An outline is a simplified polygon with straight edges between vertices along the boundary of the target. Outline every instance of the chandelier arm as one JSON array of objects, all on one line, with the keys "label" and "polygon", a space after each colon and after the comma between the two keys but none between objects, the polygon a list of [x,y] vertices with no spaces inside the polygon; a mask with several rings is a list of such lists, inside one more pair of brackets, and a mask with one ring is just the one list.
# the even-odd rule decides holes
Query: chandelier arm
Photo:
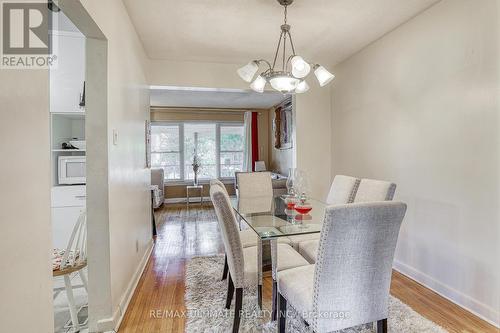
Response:
[{"label": "chandelier arm", "polygon": [[286,70],[285,66],[286,50],[286,38],[287,34],[285,31],[283,38],[283,48],[282,65],[282,69],[284,73]]},{"label": "chandelier arm", "polygon": [[296,54],[292,38],[290,31],[286,32],[288,33],[289,38],[292,50],[293,56],[297,55]]},{"label": "chandelier arm", "polygon": [[259,63],[263,62],[268,65],[270,71],[272,68],[271,64],[266,60],[264,59],[258,59],[260,60],[255,60]]},{"label": "chandelier arm", "polygon": [[283,30],[280,34],[278,45],[276,50],[273,62],[272,69],[273,70],[274,70],[276,63],[277,58],[281,43],[281,40],[283,36]]}]

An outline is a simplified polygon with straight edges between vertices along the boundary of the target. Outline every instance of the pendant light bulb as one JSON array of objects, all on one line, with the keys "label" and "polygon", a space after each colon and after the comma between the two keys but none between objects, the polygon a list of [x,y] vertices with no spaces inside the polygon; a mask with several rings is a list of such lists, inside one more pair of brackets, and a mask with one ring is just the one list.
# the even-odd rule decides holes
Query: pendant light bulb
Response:
[{"label": "pendant light bulb", "polygon": [[237,70],[238,75],[245,81],[247,82],[251,82],[259,67],[257,61],[250,61],[249,63],[242,67]]},{"label": "pendant light bulb", "polygon": [[295,88],[295,92],[298,93],[302,93],[307,92],[310,88],[308,84],[305,80],[302,80],[302,81],[298,83],[297,87]]},{"label": "pendant light bulb", "polygon": [[334,75],[327,70],[322,66],[321,65],[317,65],[313,68],[315,68],[314,73],[321,87],[325,86],[327,84],[332,81],[335,77]]},{"label": "pendant light bulb", "polygon": [[297,56],[292,57],[291,61],[292,71],[292,75],[297,78],[302,78],[306,77],[309,73],[311,68],[309,64],[300,56],[295,55]]},{"label": "pendant light bulb", "polygon": [[262,93],[264,92],[264,89],[267,82],[266,79],[259,75],[252,83],[250,86],[251,89],[257,92]]}]

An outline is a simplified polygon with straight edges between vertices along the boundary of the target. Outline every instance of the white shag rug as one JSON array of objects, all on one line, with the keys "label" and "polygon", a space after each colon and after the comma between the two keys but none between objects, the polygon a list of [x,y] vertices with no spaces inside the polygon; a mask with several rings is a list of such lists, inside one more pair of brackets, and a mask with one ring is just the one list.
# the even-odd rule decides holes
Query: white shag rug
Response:
[{"label": "white shag rug", "polygon": [[[224,261],[223,256],[193,258],[188,262],[186,270],[186,292],[185,296],[186,312],[186,332],[193,333],[231,332],[234,315],[234,296],[230,311],[224,308],[227,291],[227,281],[221,281],[222,270]],[[444,329],[420,315],[399,300],[391,296],[389,306],[388,332],[413,333],[419,332],[432,333],[447,333]],[[257,305],[257,295],[255,286],[248,286],[244,289],[243,300],[243,313],[240,325],[240,332],[277,332],[277,326],[275,322],[270,322],[270,309],[260,310]],[[288,311],[286,332],[294,332],[308,333],[312,332],[289,305]],[[371,333],[376,331],[371,325],[364,325],[343,330],[338,333]]]}]

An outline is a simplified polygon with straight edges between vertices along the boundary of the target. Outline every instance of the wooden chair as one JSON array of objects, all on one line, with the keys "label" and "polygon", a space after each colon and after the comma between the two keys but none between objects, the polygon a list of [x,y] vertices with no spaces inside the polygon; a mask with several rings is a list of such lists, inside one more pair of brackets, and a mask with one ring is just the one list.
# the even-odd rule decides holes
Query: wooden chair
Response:
[{"label": "wooden chair", "polygon": [[[74,227],[67,247],[61,257],[56,256],[56,262],[60,261],[60,265],[54,268],[54,261],[53,264],[53,277],[63,277],[67,296],[70,314],[74,330],[78,331],[80,326],[78,319],[77,312],[71,281],[71,273],[78,273],[82,281],[84,288],[88,293],[88,284],[87,279],[83,270],[87,265],[87,224],[86,213],[84,210],[79,217]],[[54,249],[54,253],[62,252],[58,249]]]}]

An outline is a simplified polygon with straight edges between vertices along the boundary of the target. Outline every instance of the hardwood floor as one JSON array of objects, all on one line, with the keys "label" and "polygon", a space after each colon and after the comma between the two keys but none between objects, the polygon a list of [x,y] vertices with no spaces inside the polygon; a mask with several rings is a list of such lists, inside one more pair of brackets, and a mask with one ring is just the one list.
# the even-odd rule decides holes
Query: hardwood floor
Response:
[{"label": "hardwood floor", "polygon": [[[186,261],[195,256],[207,256],[223,253],[223,245],[219,233],[215,214],[211,206],[207,204],[204,208],[193,204],[188,210],[185,205],[170,205],[162,208],[156,212],[158,234],[153,252],[130,303],[118,332],[125,333],[184,332],[185,326],[185,319],[182,313],[185,309],[184,298],[185,287],[184,282],[185,267]],[[394,272],[391,287],[391,294],[398,298],[423,316],[439,324],[450,332],[470,332],[499,333],[498,329],[433,292],[398,272]],[[270,278],[265,278],[264,282],[263,295],[265,303],[269,304],[271,297],[271,283]],[[172,315],[166,316],[165,311],[174,311]]]}]

